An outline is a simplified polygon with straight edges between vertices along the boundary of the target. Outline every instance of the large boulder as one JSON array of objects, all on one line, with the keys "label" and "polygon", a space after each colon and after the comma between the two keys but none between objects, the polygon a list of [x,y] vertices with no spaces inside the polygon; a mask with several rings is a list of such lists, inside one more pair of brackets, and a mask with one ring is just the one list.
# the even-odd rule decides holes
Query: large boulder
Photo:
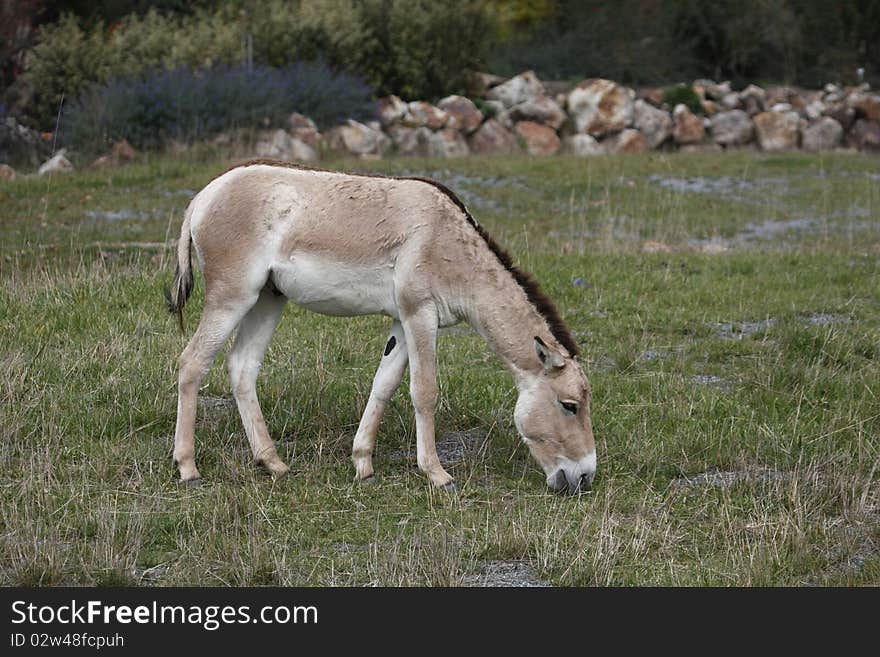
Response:
[{"label": "large boulder", "polygon": [[677,104],[673,111],[673,136],[677,144],[690,144],[702,141],[705,133],[705,127],[702,118],[696,115],[684,104]]},{"label": "large boulder", "polygon": [[751,83],[739,93],[739,100],[746,112],[751,116],[765,111],[767,106],[765,90]]},{"label": "large boulder", "polygon": [[531,155],[540,156],[552,155],[559,151],[561,144],[560,140],[553,128],[533,121],[519,121],[515,127],[515,131],[525,142],[526,151]]},{"label": "large boulder", "polygon": [[378,99],[378,115],[380,122],[383,126],[388,126],[400,121],[405,117],[408,111],[408,105],[398,97],[394,95],[391,95]]},{"label": "large boulder", "polygon": [[318,153],[314,148],[304,141],[292,136],[283,129],[279,129],[265,135],[254,145],[255,154],[259,157],[263,157],[289,161],[316,162],[319,158]]},{"label": "large boulder", "polygon": [[486,95],[489,99],[497,100],[503,103],[506,109],[545,94],[544,86],[532,71],[526,71],[490,89]]},{"label": "large boulder", "polygon": [[499,122],[494,119],[487,119],[468,139],[468,144],[472,153],[479,154],[510,154],[520,150],[516,137]]},{"label": "large boulder", "polygon": [[841,145],[843,134],[843,129],[839,122],[829,117],[822,117],[817,120],[806,127],[802,131],[801,137],[802,149],[809,151],[820,151],[831,150]]},{"label": "large boulder", "polygon": [[391,146],[391,140],[380,130],[376,129],[349,118],[346,123],[331,129],[327,135],[327,142],[331,149],[362,157],[379,156],[383,155]]},{"label": "large boulder", "polygon": [[848,136],[848,140],[849,144],[863,151],[880,152],[880,122],[858,119],[854,124]]},{"label": "large boulder", "polygon": [[618,154],[636,154],[645,152],[651,149],[647,140],[643,134],[635,129],[628,128],[601,142],[607,153]]},{"label": "large boulder", "polygon": [[579,133],[565,137],[564,142],[565,151],[577,157],[587,157],[605,154],[605,149],[595,138],[587,134]]},{"label": "large boulder", "polygon": [[555,130],[559,130],[565,122],[567,117],[563,109],[552,99],[547,96],[538,96],[511,107],[506,113],[512,123],[523,121],[539,123],[550,127]]},{"label": "large boulder", "polygon": [[779,151],[792,150],[798,147],[800,128],[800,119],[798,114],[792,110],[788,112],[762,112],[753,117],[754,124],[758,142],[763,151]]},{"label": "large boulder", "polygon": [[424,157],[428,155],[429,149],[429,143],[433,134],[427,127],[413,128],[397,124],[387,127],[387,132],[391,139],[398,154],[404,156]]},{"label": "large boulder", "polygon": [[14,117],[8,116],[0,122],[0,161],[10,163],[18,163],[31,167],[36,167],[50,155],[51,149],[50,144],[44,140],[39,132],[28,128],[18,123]]},{"label": "large boulder", "polygon": [[38,175],[42,176],[47,175],[52,175],[72,172],[74,168],[70,161],[66,157],[66,150],[61,148],[58,153],[41,165],[38,170]]},{"label": "large boulder", "polygon": [[408,104],[408,110],[406,116],[402,119],[402,123],[409,127],[426,127],[432,130],[438,130],[442,128],[446,125],[448,119],[448,115],[445,111],[426,102],[422,101],[413,101]]},{"label": "large boulder", "polygon": [[476,130],[481,124],[484,118],[482,113],[470,99],[459,95],[452,95],[444,98],[438,102],[438,107],[447,113],[448,117],[447,123],[447,127],[460,130],[466,134],[470,134]]},{"label": "large boulder", "polygon": [[293,137],[305,143],[314,149],[318,149],[321,139],[321,135],[315,123],[309,118],[299,113],[294,112],[287,118],[288,131]]},{"label": "large boulder", "polygon": [[581,82],[569,93],[566,104],[577,132],[582,132],[598,137],[621,131],[633,124],[635,95],[633,91],[609,80],[601,79],[590,79]]},{"label": "large boulder", "polygon": [[109,152],[99,157],[91,164],[91,168],[111,168],[120,166],[133,161],[137,155],[136,151],[127,140],[123,139],[114,143]]},{"label": "large boulder", "polygon": [[838,102],[825,107],[823,114],[832,118],[839,122],[843,128],[845,132],[849,131],[856,119],[856,110],[844,102]]},{"label": "large boulder", "polygon": [[738,146],[746,144],[752,141],[754,137],[754,129],[752,121],[748,114],[741,110],[731,110],[721,112],[711,117],[710,128],[712,137],[715,142],[724,146]]},{"label": "large boulder", "polygon": [[450,158],[468,156],[470,151],[466,140],[460,131],[450,128],[446,128],[435,132],[431,132],[427,137],[428,155],[432,157]]},{"label": "large boulder", "polygon": [[855,110],[855,114],[857,118],[863,118],[871,121],[880,122],[880,95],[872,95],[865,93],[854,93],[849,96],[846,103]]},{"label": "large boulder", "polygon": [[634,127],[643,134],[650,148],[656,149],[671,136],[673,129],[673,121],[669,113],[655,107],[642,99],[637,99],[634,104]]}]

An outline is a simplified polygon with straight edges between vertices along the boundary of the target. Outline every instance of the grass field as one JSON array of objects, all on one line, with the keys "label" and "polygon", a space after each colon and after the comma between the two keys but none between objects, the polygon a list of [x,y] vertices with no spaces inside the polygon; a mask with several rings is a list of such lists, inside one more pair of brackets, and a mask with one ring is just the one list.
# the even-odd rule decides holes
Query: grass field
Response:
[{"label": "grass field", "polygon": [[[0,184],[0,585],[442,585],[483,584],[623,585],[880,585],[880,159],[849,154],[731,154],[529,159],[401,160],[332,163],[329,168],[433,175],[459,193],[477,219],[541,281],[582,344],[584,366],[592,383],[599,472],[592,492],[571,498],[551,493],[512,424],[516,389],[500,362],[467,326],[445,331],[439,344],[438,449],[459,486],[453,495],[433,489],[415,467],[414,423],[405,380],[379,433],[374,485],[355,484],[349,449],[386,336],[387,318],[338,319],[314,315],[289,304],[257,384],[270,431],[293,475],[276,483],[254,466],[219,358],[201,392],[195,442],[203,486],[180,487],[170,455],[176,408],[176,360],[186,341],[165,309],[161,291],[173,274],[172,244],[190,196],[230,163],[202,156],[158,156],[128,168]],[[202,304],[200,277],[186,317],[191,334]]]}]

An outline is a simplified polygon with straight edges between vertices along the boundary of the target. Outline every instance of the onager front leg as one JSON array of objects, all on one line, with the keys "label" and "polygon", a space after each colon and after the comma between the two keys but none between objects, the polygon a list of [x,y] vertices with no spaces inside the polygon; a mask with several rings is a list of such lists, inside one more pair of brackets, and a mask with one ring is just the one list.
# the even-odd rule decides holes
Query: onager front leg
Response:
[{"label": "onager front leg", "polygon": [[384,354],[374,377],[370,396],[361,419],[353,442],[352,457],[356,471],[356,479],[365,480],[374,474],[372,456],[380,423],[389,402],[401,382],[408,360],[407,344],[402,326],[399,321],[394,321],[384,350]]},{"label": "onager front leg", "polygon": [[433,305],[424,304],[414,313],[402,319],[402,323],[408,350],[411,373],[410,390],[415,413],[417,444],[417,458],[418,466],[436,486],[446,488],[452,484],[452,478],[443,468],[436,453],[434,416],[437,397],[436,364],[436,343],[438,323],[437,312]]}]

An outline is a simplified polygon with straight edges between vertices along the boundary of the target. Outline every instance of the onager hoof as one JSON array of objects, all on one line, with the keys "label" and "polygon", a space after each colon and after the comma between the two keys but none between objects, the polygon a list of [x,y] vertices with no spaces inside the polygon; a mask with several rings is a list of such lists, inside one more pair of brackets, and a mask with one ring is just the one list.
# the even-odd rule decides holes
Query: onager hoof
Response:
[{"label": "onager hoof", "polygon": [[286,477],[290,472],[290,468],[276,456],[274,459],[268,460],[258,460],[257,464],[261,466],[276,480]]},{"label": "onager hoof", "polygon": [[189,488],[196,488],[202,485],[202,481],[199,475],[193,478],[185,479],[181,478],[180,483],[183,486]]},{"label": "onager hoof", "polygon": [[376,484],[378,480],[378,476],[371,474],[366,477],[360,478],[362,477],[357,477],[356,480],[357,483],[363,486],[372,486]]},{"label": "onager hoof", "polygon": [[450,481],[450,482],[440,487],[444,491],[448,493],[457,493],[457,487],[454,481]]}]

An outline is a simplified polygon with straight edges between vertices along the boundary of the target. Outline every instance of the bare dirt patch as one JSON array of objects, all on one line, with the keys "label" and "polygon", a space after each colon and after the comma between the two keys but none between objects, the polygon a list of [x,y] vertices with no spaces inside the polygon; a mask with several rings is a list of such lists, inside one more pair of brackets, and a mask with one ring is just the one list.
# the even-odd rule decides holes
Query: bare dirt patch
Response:
[{"label": "bare dirt patch", "polygon": [[466,576],[462,579],[462,586],[473,587],[548,587],[553,586],[548,582],[540,578],[534,568],[527,563],[519,561],[492,561],[487,563],[480,573]]}]

